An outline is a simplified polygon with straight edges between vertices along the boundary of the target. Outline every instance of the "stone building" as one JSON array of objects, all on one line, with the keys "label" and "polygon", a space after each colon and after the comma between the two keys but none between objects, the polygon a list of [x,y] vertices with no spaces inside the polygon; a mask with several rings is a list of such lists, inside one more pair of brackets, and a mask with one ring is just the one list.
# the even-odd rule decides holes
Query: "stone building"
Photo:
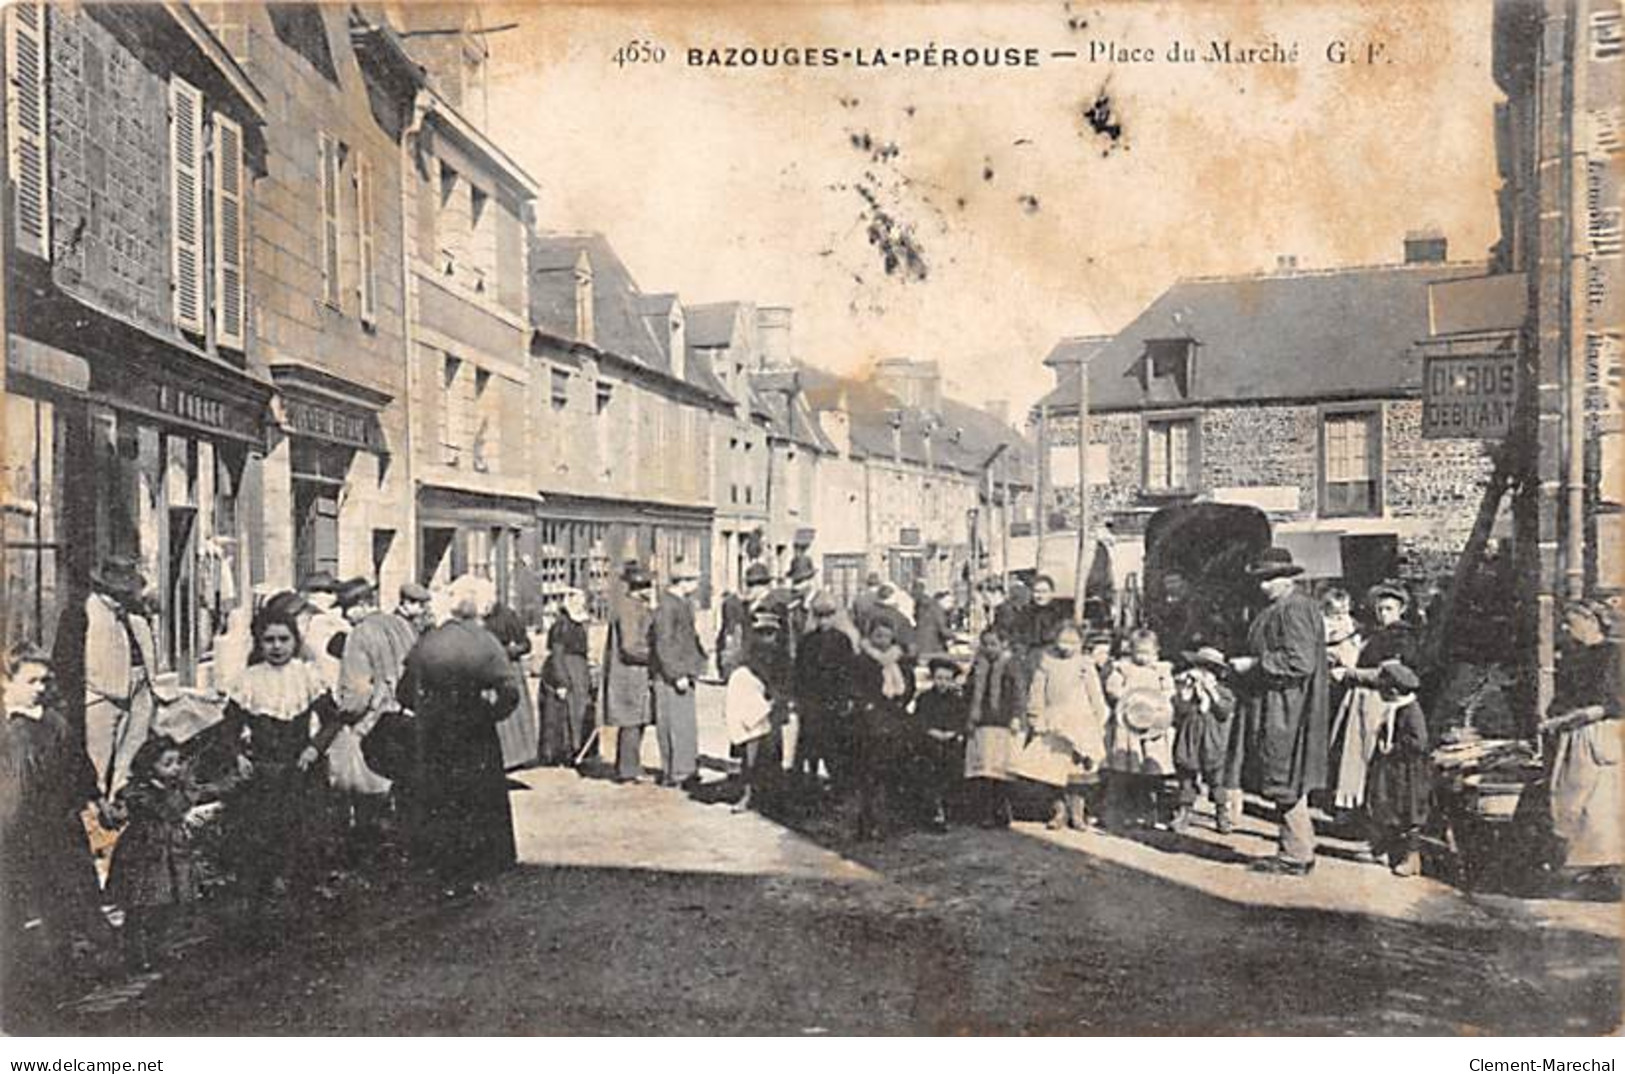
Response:
[{"label": "stone building", "polygon": [[511,601],[538,503],[530,470],[528,405],[530,389],[527,226],[537,183],[458,107],[469,87],[482,84],[484,48],[477,40],[476,11],[459,6],[405,5],[397,16],[434,22],[402,35],[382,21],[360,22],[353,34],[371,64],[411,92],[412,106],[402,129],[405,156],[400,194],[405,268],[406,360],[411,476],[415,487],[417,580],[438,585],[467,572],[491,579],[502,601]]},{"label": "stone building", "polygon": [[1047,361],[1057,372],[1058,386],[1038,404],[1049,418],[1050,496],[1071,528],[1077,528],[1077,361],[1086,360],[1090,398],[1087,473],[1093,531],[1133,543],[1148,516],[1167,504],[1200,500],[1254,505],[1269,514],[1277,535],[1308,566],[1311,577],[1338,578],[1358,587],[1393,576],[1425,583],[1445,580],[1466,541],[1491,464],[1483,441],[1425,439],[1422,434],[1422,365],[1415,346],[1430,333],[1429,285],[1483,273],[1484,264],[1450,263],[1440,241],[1408,245],[1405,263],[1185,280],[1175,284],[1113,338],[1064,340]]},{"label": "stone building", "polygon": [[701,572],[701,610],[710,607],[715,569],[712,552],[715,427],[732,419],[734,401],[706,363],[691,360],[683,307],[674,295],[645,295],[603,235],[536,235],[530,242],[531,383],[529,461],[533,490],[537,493],[535,565],[545,595],[569,586],[586,591],[594,614],[602,614],[614,578],[627,559],[637,559],[663,579],[679,561]]},{"label": "stone building", "polygon": [[158,678],[183,685],[209,682],[214,641],[228,614],[270,570],[257,516],[267,469],[264,447],[272,381],[255,345],[246,279],[259,252],[252,239],[254,205],[266,171],[265,96],[205,24],[183,5],[14,5],[4,11],[7,62],[8,298],[4,406],[4,551],[6,639],[50,643],[60,609],[83,599],[94,563],[108,552],[135,556],[148,580],[156,606]]},{"label": "stone building", "polygon": [[253,253],[249,273],[254,343],[276,386],[276,421],[269,427],[262,521],[269,583],[289,587],[315,572],[373,578],[389,593],[415,574],[414,490],[409,476],[401,197],[401,135],[410,116],[415,89],[371,48],[368,29],[341,6],[218,3],[199,8],[266,96],[266,141],[273,166],[251,205]]}]

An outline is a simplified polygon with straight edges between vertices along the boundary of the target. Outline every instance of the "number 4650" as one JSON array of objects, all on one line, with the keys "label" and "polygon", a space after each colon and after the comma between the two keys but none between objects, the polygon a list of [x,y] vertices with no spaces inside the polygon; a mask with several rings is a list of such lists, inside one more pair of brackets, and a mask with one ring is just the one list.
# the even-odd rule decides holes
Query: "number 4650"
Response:
[{"label": "number 4650", "polygon": [[666,50],[661,46],[652,42],[643,40],[633,40],[617,49],[612,55],[612,60],[619,68],[631,64],[656,64],[663,63],[666,57]]}]

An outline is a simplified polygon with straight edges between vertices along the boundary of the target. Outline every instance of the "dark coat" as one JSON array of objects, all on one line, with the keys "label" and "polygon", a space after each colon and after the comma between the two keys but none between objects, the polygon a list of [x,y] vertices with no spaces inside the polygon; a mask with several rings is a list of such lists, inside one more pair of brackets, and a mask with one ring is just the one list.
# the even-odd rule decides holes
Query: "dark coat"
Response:
[{"label": "dark coat", "polygon": [[625,594],[612,604],[604,662],[603,703],[601,710],[605,723],[614,727],[641,727],[651,722],[649,663],[649,638],[653,612],[644,601]]},{"label": "dark coat", "polygon": [[[585,625],[561,615],[550,628],[547,639],[548,654],[541,673],[541,705],[540,756],[543,763],[569,761],[584,743],[591,688],[587,635]],[[561,698],[557,692],[562,689],[565,695]]]},{"label": "dark coat", "polygon": [[660,595],[650,626],[649,650],[651,674],[671,685],[682,679],[696,680],[705,670],[706,656],[698,637],[693,607],[689,600],[670,592],[665,592]]},{"label": "dark coat", "polygon": [[1429,754],[1429,737],[1424,714],[1419,704],[1413,702],[1394,711],[1391,740],[1387,729],[1380,735],[1378,748],[1371,761],[1367,776],[1366,799],[1373,823],[1380,829],[1390,832],[1403,832],[1420,827],[1427,821],[1431,802],[1433,770]]},{"label": "dark coat", "polygon": [[746,635],[750,626],[751,609],[743,597],[731,592],[722,603],[719,630],[715,645],[719,672],[724,680],[743,659]]},{"label": "dark coat", "polygon": [[421,723],[423,771],[412,789],[421,807],[421,850],[443,878],[457,883],[493,873],[516,861],[511,811],[496,724],[511,713],[519,698],[508,656],[500,642],[478,622],[454,619],[424,634],[408,657],[400,689],[402,703],[416,712]]},{"label": "dark coat", "polygon": [[1247,737],[1244,787],[1286,806],[1327,784],[1330,722],[1328,685],[1329,677],[1322,616],[1314,599],[1295,591],[1262,610],[1249,626],[1246,652],[1259,660],[1256,666],[1237,680]]},{"label": "dark coat", "polygon": [[916,605],[915,641],[917,653],[921,656],[939,655],[947,652],[951,634],[947,620],[947,614],[936,600],[928,597]]},{"label": "dark coat", "polygon": [[95,917],[99,893],[86,833],[77,813],[98,795],[96,775],[77,734],[60,708],[48,704],[40,720],[7,715],[0,729],[0,900],[0,918],[19,923],[36,914],[78,925]]},{"label": "dark coat", "polygon": [[1240,763],[1243,753],[1241,741],[1241,721],[1236,719],[1237,702],[1233,692],[1222,682],[1216,684],[1212,701],[1205,713],[1194,700],[1189,701],[1176,694],[1174,701],[1176,732],[1174,762],[1178,772],[1201,776],[1211,788],[1235,788],[1240,786]]},{"label": "dark coat", "polygon": [[111,901],[126,908],[164,905],[194,901],[199,897],[191,835],[184,818],[194,804],[194,795],[184,781],[169,785],[150,778],[133,780],[119,793],[131,817],[115,846],[107,891]]}]

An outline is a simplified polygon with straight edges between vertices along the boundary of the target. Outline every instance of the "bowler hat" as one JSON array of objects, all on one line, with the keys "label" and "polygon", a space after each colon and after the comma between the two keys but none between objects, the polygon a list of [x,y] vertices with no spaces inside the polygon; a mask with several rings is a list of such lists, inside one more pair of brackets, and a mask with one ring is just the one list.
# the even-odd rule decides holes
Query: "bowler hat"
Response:
[{"label": "bowler hat", "polygon": [[114,595],[137,596],[147,588],[147,580],[139,568],[139,562],[134,556],[120,555],[106,556],[92,575],[92,580],[96,587]]},{"label": "bowler hat", "polygon": [[1295,576],[1303,572],[1303,568],[1295,563],[1290,550],[1279,546],[1272,546],[1261,553],[1246,567],[1247,575],[1261,580],[1270,578]]},{"label": "bowler hat", "polygon": [[305,577],[300,586],[301,591],[308,593],[336,593],[338,589],[338,582],[334,575],[324,570],[315,572]]},{"label": "bowler hat", "polygon": [[375,584],[367,578],[358,576],[345,580],[338,585],[335,591],[336,600],[341,608],[349,608],[370,598],[375,591]]},{"label": "bowler hat", "polygon": [[433,597],[426,587],[414,582],[406,582],[399,588],[399,599],[404,602],[429,603]]},{"label": "bowler hat", "polygon": [[636,591],[646,589],[651,586],[652,580],[647,570],[640,565],[635,563],[628,565],[623,573],[623,580],[629,590]]},{"label": "bowler hat", "polygon": [[771,583],[771,573],[765,565],[760,563],[752,563],[746,569],[744,576],[744,584],[748,587],[767,585]]}]

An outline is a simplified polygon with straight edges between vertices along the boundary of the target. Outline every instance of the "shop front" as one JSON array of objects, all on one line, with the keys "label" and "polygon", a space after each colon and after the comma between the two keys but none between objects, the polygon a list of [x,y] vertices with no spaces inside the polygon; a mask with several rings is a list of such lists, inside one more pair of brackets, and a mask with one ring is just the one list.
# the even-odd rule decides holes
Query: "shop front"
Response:
[{"label": "shop front", "polygon": [[709,508],[692,508],[665,504],[549,494],[536,512],[537,539],[535,565],[544,601],[572,587],[585,593],[590,614],[597,621],[606,616],[613,580],[627,561],[634,559],[654,572],[658,583],[663,585],[678,562],[697,568],[702,579],[697,601],[701,611],[710,608],[712,571],[711,538],[712,513]]},{"label": "shop front", "polygon": [[512,605],[517,601],[517,586],[535,527],[536,501],[473,492],[446,487],[425,485],[418,488],[418,533],[417,580],[432,589],[444,586],[467,573],[492,581],[499,601]]},{"label": "shop front", "polygon": [[385,589],[397,586],[411,574],[407,537],[410,527],[410,501],[403,488],[392,490],[392,456],[383,417],[390,395],[298,364],[273,365],[288,469],[291,504],[294,578],[301,579],[322,571],[337,577],[366,576]]},{"label": "shop front", "polygon": [[132,347],[114,361],[107,355],[88,358],[36,340],[13,337],[5,403],[8,490],[4,524],[8,638],[52,644],[56,620],[71,603],[84,599],[93,565],[112,553],[136,556],[149,583],[148,601],[157,643],[158,673],[182,685],[207,684],[215,637],[225,630],[226,617],[263,573],[254,543],[270,385],[219,360],[173,346]]}]

